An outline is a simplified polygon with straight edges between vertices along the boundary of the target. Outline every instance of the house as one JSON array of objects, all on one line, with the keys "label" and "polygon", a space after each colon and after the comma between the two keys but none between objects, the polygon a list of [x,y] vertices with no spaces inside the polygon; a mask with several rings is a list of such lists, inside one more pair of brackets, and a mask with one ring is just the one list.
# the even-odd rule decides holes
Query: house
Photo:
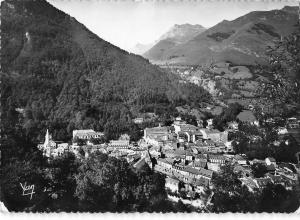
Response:
[{"label": "house", "polygon": [[265,160],[266,165],[268,166],[272,165],[276,166],[276,162],[275,158],[271,157],[267,157]]},{"label": "house", "polygon": [[182,169],[186,172],[182,174],[186,176],[187,177],[189,177],[195,179],[205,178],[209,180],[211,180],[213,173],[213,171],[201,168],[200,169],[196,169],[191,167],[186,166],[188,167],[184,167],[184,169]]},{"label": "house", "polygon": [[198,169],[202,168],[206,169],[207,167],[207,162],[197,161],[193,161],[191,165],[193,168]]},{"label": "house", "polygon": [[177,178],[173,176],[171,177],[167,177],[165,181],[165,186],[166,188],[171,190],[173,192],[177,192],[179,189],[179,184],[180,180]]},{"label": "house", "polygon": [[262,164],[266,165],[265,164],[265,160],[255,159],[251,160],[253,161],[249,161],[250,165],[257,164],[257,163]]},{"label": "house", "polygon": [[85,130],[73,130],[73,140],[78,138],[79,139],[88,140],[93,138],[95,139],[100,138],[104,136],[104,133],[100,132],[95,132],[95,131],[91,129],[87,129]]},{"label": "house", "polygon": [[209,128],[213,127],[213,119],[211,118],[206,121],[207,123],[207,128]]},{"label": "house", "polygon": [[225,164],[227,160],[227,158],[225,156],[221,155],[209,154],[208,156],[208,160],[210,163]]},{"label": "house", "polygon": [[133,167],[137,169],[140,169],[146,164],[145,157],[141,158],[140,158],[137,162],[133,164]]},{"label": "house", "polygon": [[276,168],[274,164],[269,164],[271,165],[266,165],[267,171],[268,173],[275,174],[276,170]]},{"label": "house", "polygon": [[194,160],[194,156],[190,151],[186,150],[185,156],[185,160],[188,161],[193,161]]},{"label": "house", "polygon": [[126,156],[128,157],[126,159],[128,163],[130,163],[138,160],[142,157],[138,154],[131,154]]},{"label": "house", "polygon": [[290,117],[292,118],[288,118],[287,121],[287,127],[293,129],[299,128],[300,127],[300,123],[298,119],[295,117]]},{"label": "house", "polygon": [[217,144],[216,142],[216,147],[215,147],[218,152],[226,152],[228,149],[226,145],[225,144],[225,143],[218,142]]},{"label": "house", "polygon": [[283,177],[280,175],[273,175],[269,173],[268,172],[265,176],[270,178],[273,184],[279,184],[285,187],[286,185],[284,177]]},{"label": "house", "polygon": [[258,190],[258,187],[256,183],[252,177],[245,177],[238,179],[241,181],[242,185],[246,186],[250,192],[254,192],[257,188]]},{"label": "house", "polygon": [[255,178],[254,181],[259,189],[261,189],[265,187],[269,184],[272,184],[272,182],[271,178],[267,177],[262,177],[264,178]]},{"label": "house", "polygon": [[163,173],[169,176],[173,175],[173,160],[170,158],[158,158],[157,161],[157,163],[154,168],[157,171]]},{"label": "house", "polygon": [[158,165],[164,168],[168,169],[172,169],[173,163],[173,159],[169,158],[158,158],[157,161],[157,165]]},{"label": "house", "polygon": [[285,185],[286,188],[291,190],[297,183],[298,182],[297,175],[290,175],[283,173],[282,173],[279,175],[283,178]]},{"label": "house", "polygon": [[207,165],[208,169],[212,170],[216,172],[219,172],[221,168],[221,166],[223,166],[226,162],[227,161],[226,157],[225,157],[221,155],[210,154],[209,156],[208,154],[208,161]]},{"label": "house", "polygon": [[239,164],[235,164],[234,168],[234,172],[238,174],[243,177],[251,177],[252,175],[252,171],[250,167],[248,166],[243,166]]},{"label": "house", "polygon": [[240,155],[236,155],[233,157],[233,161],[236,162],[241,165],[247,165],[247,161],[246,158]]},{"label": "house", "polygon": [[287,128],[283,127],[278,127],[277,131],[278,135],[283,135],[288,134],[288,132]]},{"label": "house", "polygon": [[133,119],[133,122],[136,124],[141,124],[145,121],[144,120],[143,118],[137,118]]},{"label": "house", "polygon": [[231,121],[233,122],[229,122],[228,125],[228,129],[234,130],[234,131],[238,130],[238,123],[235,121]]},{"label": "house", "polygon": [[208,162],[207,155],[199,154],[197,155],[195,155],[195,162],[205,162],[206,164],[207,160]]}]

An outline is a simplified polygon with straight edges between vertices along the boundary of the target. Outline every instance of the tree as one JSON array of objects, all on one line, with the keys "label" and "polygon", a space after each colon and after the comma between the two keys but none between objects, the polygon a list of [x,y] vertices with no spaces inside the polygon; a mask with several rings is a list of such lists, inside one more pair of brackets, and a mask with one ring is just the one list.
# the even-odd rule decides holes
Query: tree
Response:
[{"label": "tree", "polygon": [[259,178],[264,176],[268,171],[266,165],[259,163],[255,163],[257,164],[253,164],[251,167],[252,172],[255,178]]},{"label": "tree", "polygon": [[278,212],[282,213],[285,212],[291,213],[289,212],[294,212],[298,209],[300,204],[295,191],[287,190],[281,185],[268,184],[262,191],[258,207],[259,212]]},{"label": "tree", "polygon": [[234,121],[236,120],[236,116],[243,110],[243,107],[238,103],[230,103],[228,107],[229,108],[225,108],[220,115],[215,117],[213,121],[213,126],[217,129],[223,131],[227,125],[228,122]]},{"label": "tree", "polygon": [[221,168],[221,172],[213,175],[212,182],[213,186],[212,193],[213,197],[211,206],[209,206],[209,210],[216,212],[254,212],[256,209],[256,195],[249,192],[247,188],[243,186],[238,178],[238,174],[234,172],[233,173],[234,165],[227,164]]},{"label": "tree", "polygon": [[75,175],[76,183],[76,188],[75,195],[79,200],[79,209],[83,211],[129,211],[134,209],[138,211],[150,211],[158,207],[156,203],[162,203],[162,201],[166,201],[165,182],[164,178],[161,174],[153,173],[149,167],[144,167],[139,171],[134,171],[125,160],[121,160],[99,153],[95,153],[90,155],[88,159],[79,167],[79,172]]},{"label": "tree", "polygon": [[268,83],[263,83],[260,91],[259,91],[262,96],[270,99],[274,102],[279,104],[280,103],[284,104],[289,103],[299,103],[299,99],[298,99],[300,92],[299,86],[300,78],[300,26],[298,22],[296,32],[289,36],[285,37],[281,40],[277,41],[274,46],[268,47],[267,54],[269,58],[269,63],[270,65],[259,68],[259,72],[270,77],[271,81]]}]

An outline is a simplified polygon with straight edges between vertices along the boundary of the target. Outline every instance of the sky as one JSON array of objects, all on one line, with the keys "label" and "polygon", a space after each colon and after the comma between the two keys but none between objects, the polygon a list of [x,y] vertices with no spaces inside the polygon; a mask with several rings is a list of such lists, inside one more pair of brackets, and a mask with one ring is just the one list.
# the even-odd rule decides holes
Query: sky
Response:
[{"label": "sky", "polygon": [[263,11],[267,10],[280,9],[287,5],[298,5],[298,0],[283,0],[279,1],[269,0],[230,0],[141,0],[63,0],[48,0],[49,3],[75,18],[93,32],[103,39],[125,50],[130,51],[138,43],[145,44],[149,44],[154,42],[174,25],[187,23],[194,24],[199,24],[205,27],[211,27],[224,20],[232,20],[245,14],[251,11]]}]

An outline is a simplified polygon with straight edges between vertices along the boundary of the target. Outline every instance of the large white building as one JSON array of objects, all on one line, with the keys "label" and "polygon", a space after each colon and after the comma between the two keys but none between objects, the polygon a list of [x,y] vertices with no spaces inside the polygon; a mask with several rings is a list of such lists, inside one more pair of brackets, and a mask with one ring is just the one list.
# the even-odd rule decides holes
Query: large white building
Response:
[{"label": "large white building", "polygon": [[95,131],[91,129],[87,129],[85,130],[73,130],[73,139],[77,139],[75,138],[81,139],[88,140],[92,138],[97,139],[95,138],[100,138],[105,134],[101,132],[95,132]]},{"label": "large white building", "polygon": [[228,142],[228,131],[226,131],[222,132],[215,129],[200,129],[200,131],[202,134],[204,139],[208,139],[216,142],[220,142],[224,143]]},{"label": "large white building", "polygon": [[178,140],[183,134],[186,138],[186,141],[189,142],[196,142],[197,140],[202,139],[202,133],[201,133],[199,128],[196,126],[189,124],[188,124],[179,117],[177,117],[173,124],[173,126],[175,131],[174,131],[178,136]]}]

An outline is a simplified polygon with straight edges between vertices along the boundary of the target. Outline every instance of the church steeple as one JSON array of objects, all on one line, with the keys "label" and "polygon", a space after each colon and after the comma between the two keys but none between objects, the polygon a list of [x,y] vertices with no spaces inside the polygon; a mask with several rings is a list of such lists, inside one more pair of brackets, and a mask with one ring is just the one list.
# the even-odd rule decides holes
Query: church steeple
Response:
[{"label": "church steeple", "polygon": [[49,133],[48,129],[47,129],[45,137],[45,144],[48,144],[49,142]]},{"label": "church steeple", "polygon": [[45,145],[45,147],[49,145],[52,138],[50,134],[49,133],[48,129],[47,129],[45,137],[44,147]]}]

